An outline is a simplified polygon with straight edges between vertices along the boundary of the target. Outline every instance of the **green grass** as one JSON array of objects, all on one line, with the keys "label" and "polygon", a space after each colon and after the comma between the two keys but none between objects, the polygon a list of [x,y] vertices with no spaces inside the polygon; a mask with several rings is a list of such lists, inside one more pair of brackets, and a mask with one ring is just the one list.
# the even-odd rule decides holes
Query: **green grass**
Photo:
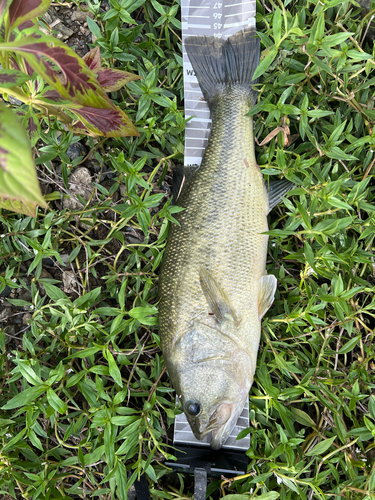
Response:
[{"label": "green grass", "polygon": [[[177,207],[168,204],[171,164],[183,162],[184,118],[179,13],[176,2],[146,0],[130,16],[143,24],[130,26],[126,11],[97,14],[89,26],[95,34],[105,63],[146,77],[111,96],[128,114],[141,132],[140,138],[89,141],[93,160],[101,169],[91,204],[76,210],[61,210],[59,187],[47,196],[51,205],[34,219],[4,211],[0,215],[3,236],[0,240],[0,285],[31,292],[32,300],[8,299],[20,314],[32,313],[28,330],[11,336],[1,330],[0,493],[31,500],[98,498],[122,500],[139,472],[146,472],[153,498],[192,498],[192,480],[179,475],[179,488],[165,465],[175,412],[174,397],[160,351],[157,323],[157,277],[169,226]],[[286,200],[271,213],[268,269],[279,281],[275,302],[264,320],[255,381],[250,396],[251,441],[249,474],[232,482],[212,481],[207,489],[212,498],[233,494],[232,500],[244,500],[255,497],[262,500],[375,499],[375,396],[374,323],[374,126],[375,65],[373,43],[364,37],[370,15],[364,17],[354,2],[295,2],[257,4],[257,25],[265,57],[260,67],[259,101],[253,110],[257,140],[256,156],[266,178],[283,175],[297,184]],[[45,145],[63,161],[63,178],[67,182],[71,166],[64,155],[71,138],[53,121],[37,147],[37,155]],[[74,270],[76,292],[64,294],[60,280],[41,275],[46,258],[55,260],[59,269]],[[50,159],[39,166],[39,177],[45,181],[51,170]],[[113,173],[111,181],[104,184],[106,167]],[[125,195],[117,200],[117,190],[124,183]],[[60,254],[69,254],[68,262],[61,261]],[[53,137],[60,130],[60,144]]]}]

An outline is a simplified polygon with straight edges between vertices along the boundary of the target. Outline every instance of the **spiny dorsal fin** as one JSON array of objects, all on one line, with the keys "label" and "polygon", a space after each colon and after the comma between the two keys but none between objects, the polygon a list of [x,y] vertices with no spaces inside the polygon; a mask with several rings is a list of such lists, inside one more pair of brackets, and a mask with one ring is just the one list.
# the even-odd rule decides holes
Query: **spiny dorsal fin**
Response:
[{"label": "spiny dorsal fin", "polygon": [[220,324],[226,320],[230,319],[237,322],[237,319],[235,311],[227,295],[222,288],[221,288],[213,277],[205,268],[201,267],[199,271],[200,281],[202,289],[211,311],[215,316],[217,320]]},{"label": "spiny dorsal fin", "polygon": [[258,309],[259,319],[261,319],[270,307],[274,301],[274,297],[277,285],[277,278],[273,275],[263,275],[259,281]]},{"label": "spiny dorsal fin", "polygon": [[290,181],[285,178],[281,180],[276,180],[270,181],[267,187],[268,192],[268,196],[269,206],[268,213],[280,202],[282,197],[290,190],[294,187],[294,183]]}]

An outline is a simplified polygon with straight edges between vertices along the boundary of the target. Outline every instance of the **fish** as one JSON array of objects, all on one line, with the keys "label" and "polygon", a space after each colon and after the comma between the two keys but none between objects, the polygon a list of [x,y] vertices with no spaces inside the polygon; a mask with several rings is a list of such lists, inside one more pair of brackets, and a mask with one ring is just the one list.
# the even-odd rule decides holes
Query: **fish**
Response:
[{"label": "fish", "polygon": [[212,130],[200,167],[184,185],[177,204],[184,209],[176,215],[178,224],[172,224],[164,254],[159,280],[159,331],[162,351],[168,373],[194,435],[199,441],[212,431],[211,449],[217,450],[225,443],[245,405],[253,382],[261,333],[261,320],[273,302],[277,283],[276,276],[266,273],[266,263],[268,236],[267,214],[294,184],[285,179],[271,183],[267,189],[255,156],[252,116],[246,115],[256,101],[253,76],[259,61],[260,45],[254,29],[236,32],[225,40],[208,36],[193,36],[185,39],[185,48],[212,116]]}]

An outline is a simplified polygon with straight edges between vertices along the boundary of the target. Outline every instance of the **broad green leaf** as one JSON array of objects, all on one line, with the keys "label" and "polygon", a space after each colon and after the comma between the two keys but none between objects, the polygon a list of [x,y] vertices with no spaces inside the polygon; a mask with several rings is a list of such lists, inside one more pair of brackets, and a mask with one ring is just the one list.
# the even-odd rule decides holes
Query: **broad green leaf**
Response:
[{"label": "broad green leaf", "polygon": [[20,372],[27,381],[29,384],[36,385],[43,385],[43,381],[42,380],[35,372],[27,361],[20,359],[17,362]]},{"label": "broad green leaf", "polygon": [[336,435],[332,437],[322,441],[313,447],[313,449],[306,453],[304,454],[307,456],[315,456],[324,454],[331,446],[335,439],[336,439]]},{"label": "broad green leaf", "polygon": [[225,496],[225,498],[229,500],[248,500],[250,499],[250,495],[248,494],[230,494]]},{"label": "broad green leaf", "polygon": [[327,152],[326,150],[326,154],[329,158],[343,160],[349,160],[347,161],[353,160],[357,160],[356,156],[345,153],[343,150],[336,146],[332,146]]},{"label": "broad green leaf", "polygon": [[11,199],[7,199],[0,197],[0,207],[11,211],[24,214],[28,216],[35,217],[37,212],[37,204],[34,202],[23,202],[16,200]]},{"label": "broad green leaf", "polygon": [[119,499],[120,500],[125,500],[128,498],[127,491],[127,471],[125,467],[125,466],[121,460],[118,460],[116,465],[115,472],[117,491],[117,495]]},{"label": "broad green leaf", "polygon": [[255,497],[256,499],[257,500],[277,500],[278,497],[279,499],[280,493],[275,491],[274,491],[270,491],[268,492]]},{"label": "broad green leaf", "polygon": [[322,60],[317,57],[313,56],[312,55],[311,59],[314,64],[320,69],[326,72],[330,75],[332,76],[332,71],[329,65]]},{"label": "broad green leaf", "polygon": [[337,45],[339,45],[345,41],[351,36],[355,33],[353,32],[344,32],[342,33],[338,33],[333,35],[329,35],[323,38],[322,43],[322,45],[327,45],[325,46],[331,47]]},{"label": "broad green leaf", "polygon": [[[27,206],[27,216],[32,211],[31,207],[38,205],[45,207],[46,204],[41,194],[32,157],[30,142],[26,132],[13,112],[3,104],[0,103],[0,201],[11,201],[15,200]],[[21,204],[16,208],[22,208]]]},{"label": "broad green leaf", "polygon": [[278,52],[276,48],[274,47],[272,48],[266,49],[268,53],[267,54],[264,58],[265,59],[261,60],[253,75],[253,80],[257,79],[258,78],[263,75],[272,63],[276,57]]},{"label": "broad green leaf", "polygon": [[47,391],[47,398],[48,402],[52,407],[53,408],[60,413],[63,414],[67,411],[67,406],[65,402],[61,400],[61,398],[57,395],[53,389],[49,387]]},{"label": "broad green leaf", "polygon": [[276,46],[279,42],[281,37],[281,32],[282,16],[281,11],[279,7],[277,7],[274,13],[273,18],[272,24],[273,28],[273,34]]},{"label": "broad green leaf", "polygon": [[297,421],[298,422],[305,426],[312,427],[313,429],[317,428],[315,423],[307,413],[297,408],[291,406],[289,407],[294,416]]},{"label": "broad green leaf", "polygon": [[27,431],[27,428],[24,428],[5,445],[2,449],[2,453],[3,453],[9,450],[12,450],[19,441],[23,438]]},{"label": "broad green leaf", "polygon": [[352,351],[357,344],[360,338],[360,336],[356,336],[356,337],[347,342],[346,344],[342,346],[338,352],[338,354],[344,354]]},{"label": "broad green leaf", "polygon": [[87,20],[88,26],[93,35],[98,39],[102,37],[102,35],[101,31],[99,27],[94,20],[93,20],[88,16],[87,15]]},{"label": "broad green leaf", "polygon": [[166,12],[163,6],[156,0],[151,0],[152,5],[157,12],[162,15],[165,15],[166,13]]},{"label": "broad green leaf", "polygon": [[123,387],[123,383],[121,377],[121,373],[119,369],[111,352],[107,349],[106,348],[103,352],[103,353],[108,362],[109,368],[109,374],[120,387]]},{"label": "broad green leaf", "polygon": [[85,349],[79,350],[71,355],[65,358],[65,361],[76,358],[85,358],[90,356],[101,350],[103,350],[99,347],[90,347]]},{"label": "broad green leaf", "polygon": [[319,110],[319,109],[317,110],[308,110],[307,113],[308,116],[314,118],[318,118],[328,116],[334,114],[332,111]]},{"label": "broad green leaf", "polygon": [[16,408],[21,407],[35,400],[42,394],[47,390],[48,386],[44,384],[43,385],[31,387],[23,391],[15,396],[2,407],[3,410],[8,410]]},{"label": "broad green leaf", "polygon": [[56,301],[60,299],[65,299],[69,300],[66,294],[59,288],[54,285],[48,283],[44,283],[44,287],[48,296],[53,300]]}]

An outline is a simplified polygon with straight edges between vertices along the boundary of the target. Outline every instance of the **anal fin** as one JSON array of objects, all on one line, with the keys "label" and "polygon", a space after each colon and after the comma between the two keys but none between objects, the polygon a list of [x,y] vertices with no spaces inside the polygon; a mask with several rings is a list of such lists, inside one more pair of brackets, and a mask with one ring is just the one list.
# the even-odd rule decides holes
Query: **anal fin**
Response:
[{"label": "anal fin", "polygon": [[258,304],[258,309],[259,319],[261,319],[270,307],[274,301],[274,297],[277,285],[277,280],[275,276],[270,274],[270,275],[263,275],[259,281]]},{"label": "anal fin", "polygon": [[227,295],[214,278],[205,268],[201,267],[199,271],[200,281],[201,287],[210,309],[220,324],[229,319],[233,321],[237,322],[236,313]]}]

